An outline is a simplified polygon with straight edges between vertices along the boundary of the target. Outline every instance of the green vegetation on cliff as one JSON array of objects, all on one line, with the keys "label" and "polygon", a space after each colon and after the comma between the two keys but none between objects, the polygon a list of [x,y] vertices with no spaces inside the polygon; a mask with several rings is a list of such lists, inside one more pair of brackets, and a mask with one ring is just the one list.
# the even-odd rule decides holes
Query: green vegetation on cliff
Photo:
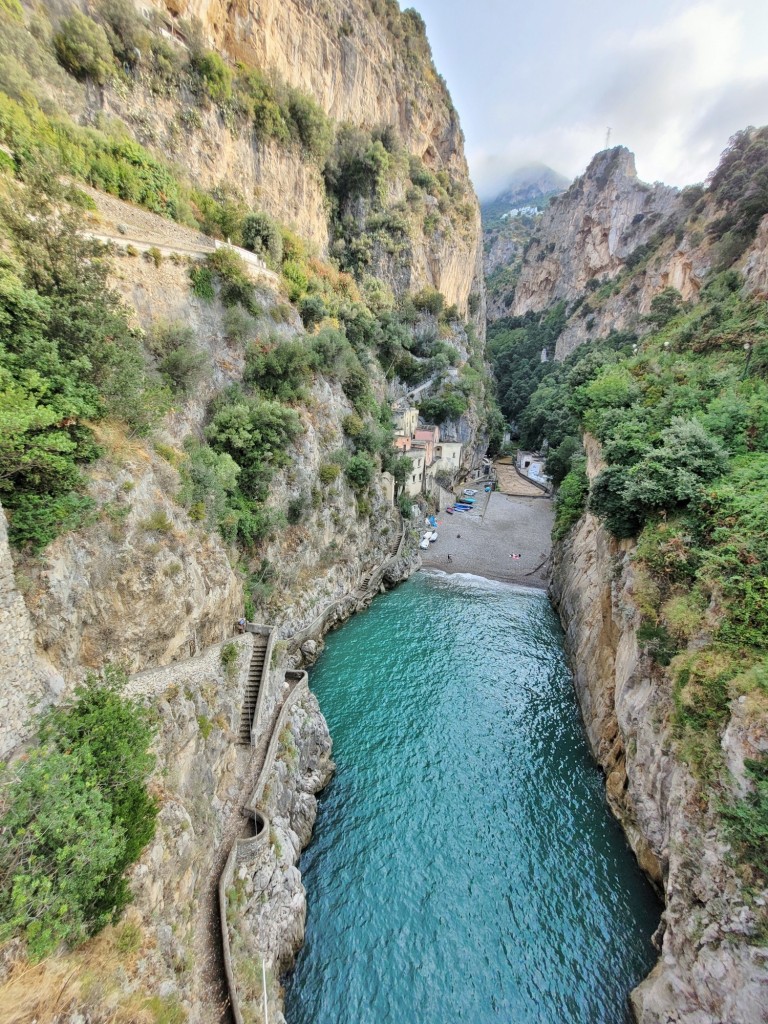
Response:
[{"label": "green vegetation on cliff", "polygon": [[60,944],[75,945],[114,919],[130,900],[124,872],[135,861],[154,834],[158,805],[146,790],[146,780],[155,762],[148,749],[154,732],[148,712],[138,702],[125,699],[119,694],[125,675],[109,668],[101,681],[92,676],[70,701],[42,715],[38,727],[38,745],[22,760],[6,770],[0,793],[0,942],[22,933],[35,960],[54,952]]},{"label": "green vegetation on cliff", "polygon": [[[632,337],[617,335],[581,347],[563,362],[535,367],[535,354],[548,324],[558,320],[558,310],[511,327],[499,324],[492,341],[504,381],[512,381],[503,403],[514,410],[522,442],[535,448],[549,442],[548,467],[559,486],[555,534],[562,539],[588,506],[617,538],[637,537],[634,596],[643,618],[637,637],[646,650],[670,674],[674,689],[674,730],[686,759],[701,776],[713,783],[723,768],[719,738],[734,698],[746,694],[759,703],[766,701],[768,610],[768,328],[764,302],[743,294],[740,275],[731,269],[711,278],[696,306],[687,306],[663,293],[647,319],[653,330],[632,345]],[[752,797],[730,808],[727,819],[738,848],[755,863],[755,835],[765,828],[765,800]],[[586,432],[598,440],[605,465],[589,485],[580,438]],[[526,384],[520,371],[527,362],[530,374],[540,381],[525,402]]]},{"label": "green vegetation on cliff", "polygon": [[[5,197],[0,228],[12,255],[0,268],[5,306],[0,332],[4,442],[0,443],[0,497],[10,516],[10,536],[15,545],[39,550],[62,532],[88,521],[92,507],[81,468],[100,454],[89,425],[105,417],[119,420],[130,432],[147,433],[175,403],[191,392],[209,364],[188,328],[159,324],[145,337],[129,326],[128,316],[106,284],[110,264],[103,247],[82,237],[82,208],[93,204],[81,191],[57,183],[62,174],[177,221],[252,249],[281,275],[285,291],[313,338],[288,341],[265,325],[262,303],[243,263],[224,247],[189,272],[195,296],[224,305],[228,340],[247,349],[244,388],[221,397],[210,410],[204,443],[193,445],[180,467],[184,482],[180,496],[194,518],[249,546],[271,535],[285,521],[281,513],[265,509],[267,491],[274,469],[285,466],[300,429],[297,408],[315,374],[339,382],[365,423],[368,450],[383,468],[397,465],[369,386],[374,359],[387,377],[414,385],[436,377],[435,417],[442,419],[465,412],[471,394],[483,401],[481,344],[437,292],[440,309],[396,298],[378,276],[388,260],[408,259],[413,226],[430,212],[446,230],[472,217],[462,185],[444,172],[433,173],[405,151],[392,127],[367,132],[332,124],[310,98],[251,67],[230,64],[203,47],[194,24],[185,25],[187,49],[167,42],[157,15],[138,20],[128,0],[106,0],[87,16],[78,11],[51,26],[43,15],[33,34],[15,10],[0,9],[5,35],[0,43],[0,183]],[[314,258],[301,239],[228,189],[202,190],[162,156],[140,144],[122,121],[99,115],[85,128],[48,101],[51,87],[65,97],[72,78],[124,91],[141,87],[184,102],[184,130],[193,132],[202,112],[215,108],[234,134],[252,132],[257,143],[269,137],[323,167],[337,244],[332,255],[342,270]],[[384,5],[379,13],[415,60],[431,62],[420,18]],[[471,350],[470,366],[441,392],[439,383],[459,360],[454,337]],[[406,180],[409,198],[401,209],[391,196]],[[292,319],[286,304],[271,311],[278,322]],[[348,211],[361,201],[367,209],[359,223]],[[357,442],[348,437],[349,456],[357,456]]]},{"label": "green vegetation on cliff", "polygon": [[170,392],[161,379],[149,371],[139,338],[129,325],[126,312],[106,283],[107,269],[101,245],[83,238],[78,231],[77,193],[58,185],[50,176],[35,174],[23,187],[10,182],[0,203],[0,231],[8,244],[0,263],[0,498],[11,514],[10,535],[13,544],[42,547],[63,530],[81,523],[91,504],[82,493],[80,466],[100,454],[87,423],[108,414],[120,418],[135,432],[146,432],[170,405]]}]

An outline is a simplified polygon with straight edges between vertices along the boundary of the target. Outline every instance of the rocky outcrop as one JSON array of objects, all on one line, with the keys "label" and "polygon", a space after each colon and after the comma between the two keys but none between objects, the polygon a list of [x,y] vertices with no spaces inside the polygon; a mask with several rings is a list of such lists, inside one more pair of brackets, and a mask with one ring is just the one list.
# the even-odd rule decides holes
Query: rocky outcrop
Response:
[{"label": "rocky outcrop", "polygon": [[120,663],[131,672],[185,658],[231,635],[242,608],[242,582],[233,570],[222,539],[191,520],[174,499],[178,488],[178,471],[161,457],[139,444],[125,443],[119,462],[105,459],[93,478],[90,490],[101,512],[94,524],[59,538],[29,567],[30,587],[26,597],[40,648],[72,686],[85,668],[98,668],[108,662]]},{"label": "rocky outcrop", "polygon": [[[638,614],[632,599],[634,579],[630,542],[615,542],[590,513],[582,518],[566,541],[556,547],[551,592],[563,622],[576,688],[592,751],[605,772],[608,802],[619,819],[642,867],[664,893],[665,909],[659,934],[661,958],[649,977],[632,994],[632,1006],[639,1024],[759,1024],[768,1020],[768,956],[757,935],[759,914],[767,896],[747,892],[731,864],[716,818],[673,742],[670,721],[673,704],[670,684],[661,669],[642,654],[637,641]],[[756,755],[762,741],[740,715],[737,701],[722,744],[734,766]],[[588,443],[590,476],[597,472],[599,451]]]},{"label": "rocky outcrop", "polygon": [[65,681],[39,657],[35,644],[34,628],[22,595],[19,591],[8,541],[5,515],[0,505],[0,680],[13,682],[13,686],[4,685],[0,691],[0,719],[2,726],[0,733],[0,759],[4,759],[28,734],[30,717],[41,710],[40,705],[56,699],[63,689]]},{"label": "rocky outcrop", "polygon": [[768,294],[768,216],[764,216],[761,221],[754,241],[747,253],[743,265],[743,270],[746,289],[760,297],[765,298]]},{"label": "rocky outcrop", "polygon": [[650,186],[638,180],[633,155],[624,146],[597,153],[583,175],[562,196],[555,198],[544,214],[533,242],[526,256],[516,290],[513,315],[542,310],[558,299],[571,301],[582,295],[592,279],[607,281],[616,277],[624,267],[628,256],[652,237],[675,210],[679,202],[677,190],[660,184]]},{"label": "rocky outcrop", "polygon": [[[166,22],[178,27],[188,18],[198,18],[204,42],[234,62],[244,61],[314,98],[334,123],[348,123],[367,130],[392,125],[408,153],[421,159],[431,172],[446,171],[462,196],[462,215],[427,231],[421,219],[413,218],[407,253],[397,272],[387,270],[388,283],[398,291],[417,291],[426,286],[438,288],[466,316],[470,293],[483,297],[481,226],[478,204],[469,177],[460,122],[444,81],[435,71],[422,20],[413,12],[401,12],[389,2],[375,5],[359,0],[313,5],[300,0],[247,0],[234,6],[218,0],[153,0]],[[330,240],[327,199],[321,165],[306,156],[298,145],[261,139],[214,104],[201,104],[184,89],[177,93],[157,88],[140,64],[130,75],[130,84],[91,89],[74,84],[65,99],[57,82],[49,98],[87,124],[108,118],[124,123],[131,135],[155,152],[177,164],[198,185],[232,195],[288,225],[322,255],[327,255]],[[184,50],[183,32],[173,34],[173,47]],[[485,329],[479,310],[474,317],[479,330]]]},{"label": "rocky outcrop", "polygon": [[711,264],[711,246],[705,243],[694,244],[688,235],[678,241],[672,235],[662,243],[655,257],[637,277],[629,280],[626,286],[602,299],[587,298],[569,318],[556,343],[555,359],[562,360],[578,347],[588,341],[607,336],[613,331],[626,331],[641,333],[647,329],[643,317],[650,311],[653,298],[667,288],[674,288],[685,302],[696,302]]}]

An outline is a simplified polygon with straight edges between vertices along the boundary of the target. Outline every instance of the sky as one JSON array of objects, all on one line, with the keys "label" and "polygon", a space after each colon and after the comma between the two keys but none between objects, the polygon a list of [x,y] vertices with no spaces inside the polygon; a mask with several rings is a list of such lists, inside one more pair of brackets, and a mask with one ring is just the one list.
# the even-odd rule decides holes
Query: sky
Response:
[{"label": "sky", "polygon": [[680,186],[702,181],[715,166],[732,133],[746,126],[768,124],[768,0],[535,0],[402,0],[402,6],[414,6],[425,19],[437,69],[446,79],[461,120],[472,177],[480,198],[491,198],[503,189],[507,173],[524,164],[541,161],[570,178],[582,172],[595,152],[605,148],[607,130],[610,126],[610,145],[624,144],[635,153],[639,178]]}]

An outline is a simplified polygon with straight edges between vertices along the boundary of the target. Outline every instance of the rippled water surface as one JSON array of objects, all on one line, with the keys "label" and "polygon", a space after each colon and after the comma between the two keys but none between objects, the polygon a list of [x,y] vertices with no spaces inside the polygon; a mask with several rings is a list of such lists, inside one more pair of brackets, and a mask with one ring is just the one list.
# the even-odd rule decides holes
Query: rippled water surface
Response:
[{"label": "rippled water surface", "polygon": [[288,1024],[486,1024],[611,1024],[627,1020],[626,995],[655,961],[649,940],[661,911],[604,803],[602,776],[589,755],[562,650],[560,626],[544,595],[470,577],[420,574],[333,634],[310,679],[333,734],[337,774],[322,798],[314,839],[300,863],[310,902],[306,942],[287,987]]}]

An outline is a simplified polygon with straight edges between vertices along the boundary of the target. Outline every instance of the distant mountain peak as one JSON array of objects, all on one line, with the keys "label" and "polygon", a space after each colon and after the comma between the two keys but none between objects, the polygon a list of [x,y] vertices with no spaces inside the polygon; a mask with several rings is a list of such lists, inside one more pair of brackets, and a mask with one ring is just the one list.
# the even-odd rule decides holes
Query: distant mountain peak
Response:
[{"label": "distant mountain peak", "polygon": [[529,202],[551,194],[564,191],[570,184],[570,180],[543,163],[533,163],[522,166],[511,173],[506,186],[494,201],[508,203],[512,206]]}]

